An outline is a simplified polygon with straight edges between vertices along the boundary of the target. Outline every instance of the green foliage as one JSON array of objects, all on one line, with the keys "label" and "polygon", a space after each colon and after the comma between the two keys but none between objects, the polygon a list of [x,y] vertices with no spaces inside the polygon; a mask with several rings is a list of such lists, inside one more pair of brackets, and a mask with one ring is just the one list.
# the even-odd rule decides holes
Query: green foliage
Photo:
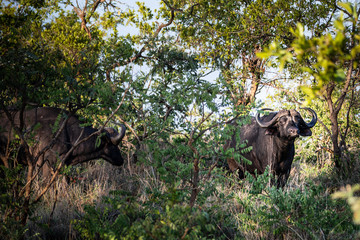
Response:
[{"label": "green foliage", "polygon": [[251,186],[251,188],[248,192],[252,195],[256,195],[262,193],[266,188],[270,186],[271,182],[273,181],[273,177],[270,172],[270,168],[268,167],[267,167],[264,172],[263,174],[259,175],[255,172],[255,176],[251,175],[249,172],[245,172],[246,179]]},{"label": "green foliage", "polygon": [[343,208],[343,201],[336,201],[332,200],[329,194],[325,192],[325,188],[321,185],[316,185],[310,182],[309,185],[302,188],[284,190],[273,187],[265,187],[264,177],[257,180],[251,180],[252,184],[248,197],[244,198],[238,197],[238,202],[244,207],[244,212],[239,214],[240,222],[240,229],[244,231],[254,230],[261,231],[268,231],[276,238],[288,234],[292,235],[296,238],[317,239],[322,237],[320,236],[329,237],[340,236],[345,234],[349,234],[355,236],[359,228],[352,224],[349,215],[350,208]]},{"label": "green foliage", "polygon": [[[183,48],[192,50],[198,53],[197,59],[203,66],[209,69],[217,69],[220,73],[220,77],[216,82],[225,89],[224,94],[231,99],[234,105],[246,105],[253,102],[254,96],[269,68],[266,68],[265,61],[257,58],[256,54],[273,41],[278,41],[287,46],[291,43],[292,35],[289,28],[295,27],[297,22],[300,22],[308,28],[317,31],[327,28],[321,23],[327,20],[328,13],[332,10],[333,4],[328,1],[320,1],[315,3],[311,1],[260,1],[256,0],[246,1],[237,0],[231,1],[216,0],[211,2],[201,0],[188,2],[172,0],[167,5],[173,5],[175,9],[181,9],[181,11],[175,11],[174,27],[170,30],[180,34],[182,41]],[[168,20],[171,16],[167,7],[162,7],[161,12],[163,17]]]},{"label": "green foliage", "polygon": [[314,79],[315,83],[310,85],[303,84],[302,89],[308,97],[308,104],[316,97],[324,94],[325,87],[330,83],[340,84],[344,83],[348,74],[346,73],[347,69],[358,66],[357,60],[360,50],[357,44],[360,38],[356,25],[358,21],[357,11],[351,10],[355,7],[350,3],[338,3],[347,10],[348,18],[344,18],[343,14],[333,22],[333,27],[332,31],[317,37],[310,37],[306,36],[303,24],[298,23],[296,28],[292,30],[294,40],[291,45],[291,53],[278,42],[274,42],[262,53],[257,54],[263,58],[267,58],[274,56],[280,64],[280,70],[284,69],[285,65],[292,64],[296,61],[302,65],[301,70],[306,73],[310,74]]},{"label": "green foliage", "polygon": [[1,219],[0,224],[0,234],[2,237],[2,239],[18,239],[22,237],[25,233],[27,229],[27,226],[24,226],[21,222],[20,216],[23,215],[22,205],[24,198],[18,194],[20,189],[24,186],[23,180],[21,176],[23,172],[23,168],[20,164],[16,168],[12,169],[7,168],[0,164],[0,174],[1,178],[0,185],[0,215]]},{"label": "green foliage", "polygon": [[[72,108],[80,109],[97,102],[102,107],[113,106],[118,94],[122,93],[121,89],[114,95],[116,89],[120,86],[105,80],[104,72],[114,69],[114,60],[122,62],[129,58],[133,51],[128,38],[124,37],[119,38],[114,34],[112,38],[106,39],[106,34],[98,24],[93,24],[90,29],[91,35],[91,40],[82,28],[77,14],[57,8],[59,2],[55,1],[35,9],[27,5],[8,4],[2,3],[1,18],[5,21],[1,21],[2,36],[1,41],[2,63],[1,73],[2,77],[1,82],[3,87],[0,96],[5,105],[18,105],[30,103],[39,105],[68,106]],[[107,18],[111,19],[113,17],[105,14],[103,21]],[[92,18],[96,19],[99,15],[93,13]],[[112,96],[110,102],[109,99],[109,89]],[[53,15],[51,10],[55,10],[57,14]]]},{"label": "green foliage", "polygon": [[[286,237],[290,239],[318,239],[322,237],[332,239],[343,238],[347,239],[355,237],[359,228],[351,223],[351,210],[341,201],[331,199],[329,191],[321,185],[315,184],[310,180],[303,187],[295,188],[278,189],[268,186],[271,178],[268,172],[255,178],[249,175],[242,183],[242,188],[229,188],[230,178],[221,179],[221,173],[213,173],[217,176],[205,188],[216,187],[216,191],[212,191],[205,199],[199,198],[199,206],[192,209],[182,203],[185,199],[181,189],[173,188],[168,188],[164,191],[159,188],[147,188],[145,199],[123,191],[117,191],[93,205],[86,205],[85,214],[72,223],[83,238],[120,239],[131,239],[135,238],[150,239],[158,238],[175,239],[181,238],[196,239],[202,238],[211,239],[234,239],[267,237],[268,238],[277,238]],[[239,207],[234,209],[234,204]]]},{"label": "green foliage", "polygon": [[[191,48],[198,48],[200,52],[200,61],[205,62],[214,61],[218,58],[225,63],[227,59],[238,59],[241,53],[250,54],[256,45],[265,46],[273,40],[285,40],[291,37],[289,30],[290,27],[295,27],[297,21],[300,21],[310,28],[320,26],[316,19],[325,17],[329,6],[323,2],[316,3],[304,1],[300,3],[293,1],[228,1],[218,1],[199,1],[188,3],[177,1],[172,1],[175,7],[184,10],[177,15],[179,22],[178,27],[180,30],[181,36]],[[308,11],[313,14],[301,14]]]},{"label": "green foliage", "polygon": [[[247,179],[241,182],[242,189],[238,189],[238,179],[229,179],[219,166],[231,158],[240,163],[247,162],[241,154],[252,150],[240,139],[239,126],[248,123],[250,108],[257,107],[252,102],[240,101],[252,87],[261,85],[266,76],[263,62],[254,54],[273,41],[279,42],[271,45],[264,57],[278,56],[281,68],[296,66],[288,72],[306,86],[296,93],[296,98],[302,100],[308,95],[313,99],[312,105],[324,125],[313,128],[313,139],[301,142],[296,161],[316,163],[320,149],[330,148],[328,136],[330,123],[324,102],[315,100],[329,81],[343,86],[349,61],[356,67],[359,50],[357,27],[351,31],[350,26],[356,26],[358,19],[356,7],[349,4],[334,5],[333,1],[237,1],[163,1],[160,9],[153,11],[143,3],[137,3],[137,9],[106,1],[86,1],[87,6],[79,6],[77,1],[31,1],[2,1],[0,11],[0,101],[1,107],[58,106],[78,113],[87,125],[101,126],[119,105],[119,110],[107,125],[115,126],[120,123],[126,123],[128,130],[121,148],[130,172],[135,172],[141,186],[138,195],[120,191],[114,192],[97,203],[86,205],[85,212],[73,223],[83,238],[118,239],[156,238],[177,239],[218,238],[230,239],[246,236],[248,228],[278,237],[288,235],[303,238],[335,237],[348,231],[351,236],[355,228],[349,221],[350,211],[338,201],[331,200],[322,184],[283,190],[267,187],[272,180],[269,171],[255,178],[247,173]],[[1,226],[5,237],[11,233],[23,235],[25,229],[16,218],[9,215],[15,209],[20,209],[24,201],[13,198],[24,184],[24,174],[11,164],[7,181],[1,182],[1,208],[4,221]],[[355,108],[357,90],[354,84],[353,97],[344,104],[349,111],[340,112],[342,127],[347,121],[356,128],[349,131],[354,144],[360,135],[358,123],[359,107]],[[334,29],[330,28],[328,18],[341,7],[348,18],[340,18],[333,23]],[[235,148],[222,148],[234,135],[237,141]],[[289,100],[289,95],[283,93],[277,99],[284,107]],[[10,152],[15,156],[19,147],[18,140],[11,145]],[[238,125],[225,124],[236,116]],[[128,181],[128,170],[125,165],[122,171]],[[275,81],[275,84],[288,85],[294,83]],[[357,152],[348,150],[349,156],[356,156]],[[333,96],[339,97],[342,90],[337,90]],[[68,166],[60,172],[67,173],[71,170]],[[138,32],[132,33],[129,27],[135,27]],[[348,40],[352,35],[354,42],[350,45]],[[56,120],[53,130],[60,128]],[[94,145],[101,145],[100,136]],[[293,52],[283,50],[292,46]],[[334,32],[323,34],[328,28]],[[118,189],[124,184],[113,184]],[[34,189],[29,190],[29,200]]]},{"label": "green foliage", "polygon": [[180,237],[184,239],[192,239],[213,238],[222,239],[226,238],[217,232],[217,223],[210,213],[200,209],[192,209],[179,203],[183,200],[179,196],[178,190],[174,189],[159,195],[157,194],[152,195],[147,201],[140,203],[136,201],[134,197],[123,192],[113,192],[112,196],[104,198],[100,208],[96,208],[88,205],[85,209],[85,215],[79,220],[74,220],[75,228],[80,232],[82,237],[93,239],[97,237],[104,239],[176,239]]},{"label": "green foliage", "polygon": [[43,78],[51,78],[54,72],[49,63],[50,57],[46,48],[42,48],[35,39],[39,38],[39,34],[42,17],[38,11],[30,7],[18,8],[10,4],[10,5],[1,8],[1,18],[5,21],[1,21],[1,57],[2,66],[0,70],[2,77],[0,81],[2,87],[0,96],[5,105],[12,104],[16,104],[14,97],[19,101],[31,101],[38,102],[40,97],[40,88],[43,88],[44,84]]},{"label": "green foliage", "polygon": [[353,211],[353,220],[355,224],[360,224],[360,197],[359,197],[355,194],[360,191],[360,186],[358,183],[357,185],[351,186],[347,186],[346,189],[344,189],[341,191],[336,192],[331,196],[335,199],[345,199],[350,206],[352,211]]}]

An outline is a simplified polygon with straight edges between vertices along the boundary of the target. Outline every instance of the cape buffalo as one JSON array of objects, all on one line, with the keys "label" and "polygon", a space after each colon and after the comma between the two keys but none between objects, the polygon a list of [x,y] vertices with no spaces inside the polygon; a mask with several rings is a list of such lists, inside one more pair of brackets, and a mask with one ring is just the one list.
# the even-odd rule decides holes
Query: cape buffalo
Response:
[{"label": "cape buffalo", "polygon": [[[239,177],[244,179],[244,172],[247,171],[254,175],[256,170],[258,174],[263,174],[267,166],[270,166],[270,171],[276,175],[277,179],[277,187],[284,187],[289,176],[295,152],[294,141],[300,136],[312,136],[311,128],[317,123],[317,116],[314,110],[308,108],[304,108],[312,114],[312,120],[307,124],[297,110],[282,110],[278,112],[272,112],[268,115],[260,117],[259,111],[254,118],[252,118],[251,123],[240,127],[240,139],[253,148],[250,152],[242,154],[245,158],[251,161],[251,165],[243,163],[239,164],[232,158],[226,160],[231,171],[239,170]],[[236,138],[234,134],[229,142],[225,145],[225,149],[231,147],[236,151],[241,149],[236,149]],[[233,122],[236,128],[238,128],[237,123]],[[272,109],[262,109],[265,111]]]},{"label": "cape buffalo", "polygon": [[[23,111],[23,122],[22,133],[25,137],[27,142],[30,147],[30,154],[35,158],[42,150],[49,149],[43,153],[36,164],[40,165],[44,162],[49,164],[44,165],[54,166],[57,161],[65,156],[78,139],[80,140],[86,138],[98,130],[91,127],[82,127],[82,122],[75,116],[67,117],[68,113],[63,110],[56,108],[42,107],[29,110]],[[116,166],[121,166],[124,161],[122,157],[118,146],[125,134],[125,126],[122,126],[120,134],[114,128],[104,128],[99,140],[99,135],[95,135],[77,146],[65,162],[66,165],[73,165],[85,162],[91,160],[101,158]],[[9,142],[15,139],[14,135],[14,130],[8,118],[4,112],[0,112],[0,152],[1,158],[5,158],[6,148]],[[15,127],[19,128],[21,124],[19,111],[10,112],[13,117]],[[50,144],[54,138],[55,135],[65,119],[67,119],[64,129],[60,133],[53,144]],[[21,154],[21,148],[20,146],[18,157],[20,161],[25,162],[23,158],[25,154]],[[45,169],[43,174],[47,175],[49,169]],[[82,131],[82,136],[79,138]]]}]

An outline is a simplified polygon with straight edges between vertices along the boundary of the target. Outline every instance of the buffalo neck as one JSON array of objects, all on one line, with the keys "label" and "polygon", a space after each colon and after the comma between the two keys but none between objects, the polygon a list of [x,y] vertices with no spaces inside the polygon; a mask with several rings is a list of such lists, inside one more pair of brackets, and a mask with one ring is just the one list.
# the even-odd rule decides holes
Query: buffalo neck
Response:
[{"label": "buffalo neck", "polygon": [[293,146],[294,146],[295,139],[282,138],[278,136],[271,136],[274,147],[275,147],[281,151],[286,151]]},{"label": "buffalo neck", "polygon": [[[293,158],[295,149],[294,142],[294,138],[293,140],[285,139],[274,136],[272,136],[272,149],[276,149],[276,151],[273,151],[272,154],[273,163],[277,165],[281,164],[283,162]],[[279,168],[275,165],[275,169]],[[291,159],[290,166],[292,161]]]}]

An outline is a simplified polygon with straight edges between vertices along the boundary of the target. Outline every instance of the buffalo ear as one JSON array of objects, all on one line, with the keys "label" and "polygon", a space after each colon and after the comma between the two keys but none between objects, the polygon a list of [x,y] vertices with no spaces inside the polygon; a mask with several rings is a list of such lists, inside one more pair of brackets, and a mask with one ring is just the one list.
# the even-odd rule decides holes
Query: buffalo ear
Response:
[{"label": "buffalo ear", "polygon": [[266,128],[265,133],[265,135],[275,135],[277,131],[277,129],[275,128]]},{"label": "buffalo ear", "polygon": [[312,134],[312,130],[311,132],[310,128],[301,128],[300,131],[299,135],[300,134],[302,136],[311,136]]}]

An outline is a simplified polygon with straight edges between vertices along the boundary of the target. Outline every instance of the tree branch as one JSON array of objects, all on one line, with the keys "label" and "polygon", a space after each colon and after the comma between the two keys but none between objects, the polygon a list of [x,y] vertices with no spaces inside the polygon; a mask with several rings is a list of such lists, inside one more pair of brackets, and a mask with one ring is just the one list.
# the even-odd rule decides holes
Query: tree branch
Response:
[{"label": "tree branch", "polygon": [[338,113],[341,109],[344,101],[347,94],[347,92],[351,82],[351,78],[353,69],[353,60],[351,60],[349,64],[349,67],[345,84],[342,90],[342,92],[340,96],[336,102],[335,103],[335,112]]},{"label": "tree branch", "polygon": [[[143,46],[136,54],[136,55],[128,59],[123,65],[126,65],[131,63],[142,57],[143,58],[145,57],[141,55],[144,53],[146,49],[150,43],[151,40],[156,38],[158,36],[162,29],[172,24],[173,21],[175,16],[175,11],[178,10],[174,8],[169,5],[167,1],[163,0],[164,3],[170,8],[171,14],[170,19],[165,23],[161,23],[156,30],[153,35],[154,36],[151,36],[149,40],[145,42]],[[118,62],[116,63],[114,63],[106,72],[106,77],[109,82],[110,80],[110,72],[117,67],[123,66]]]}]

